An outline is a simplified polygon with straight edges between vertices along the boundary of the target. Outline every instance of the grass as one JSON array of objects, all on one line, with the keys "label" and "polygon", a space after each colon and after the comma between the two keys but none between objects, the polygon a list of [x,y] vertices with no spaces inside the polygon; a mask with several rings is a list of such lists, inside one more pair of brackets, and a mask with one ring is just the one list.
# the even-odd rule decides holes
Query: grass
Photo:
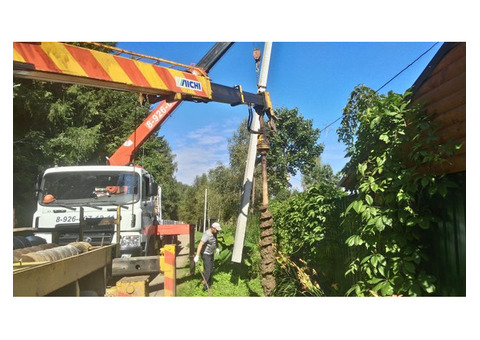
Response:
[{"label": "grass", "polygon": [[209,292],[203,290],[201,283],[202,278],[197,269],[196,275],[184,278],[181,283],[177,282],[177,296],[188,297],[206,297],[210,296],[215,297],[239,297],[264,296],[261,284],[259,278],[251,280],[245,280],[235,275],[233,270],[229,272],[221,271],[214,273],[213,280],[213,284]]}]

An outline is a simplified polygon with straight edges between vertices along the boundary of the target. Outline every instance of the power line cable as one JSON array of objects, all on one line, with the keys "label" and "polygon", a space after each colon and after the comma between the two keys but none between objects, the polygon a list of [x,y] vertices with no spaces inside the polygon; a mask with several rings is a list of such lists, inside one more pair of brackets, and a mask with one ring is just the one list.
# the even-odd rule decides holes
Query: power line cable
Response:
[{"label": "power line cable", "polygon": [[412,62],[399,72],[376,91],[377,92],[378,92],[402,73],[410,67],[417,61],[427,53],[434,47],[439,43],[437,42],[434,44],[427,50],[418,57]]},{"label": "power line cable", "polygon": [[344,116],[340,116],[340,117],[336,119],[336,120],[326,126],[322,129],[321,128],[320,133],[322,132],[335,123],[343,117]]},{"label": "power line cable", "polygon": [[[375,92],[377,93],[392,81],[409,68],[416,62],[426,54],[438,44],[438,42],[436,42],[428,49],[424,52],[418,57],[403,69],[394,76],[378,89]],[[322,132],[335,123],[343,117],[344,116],[340,116],[340,117],[320,130],[320,134]]]}]

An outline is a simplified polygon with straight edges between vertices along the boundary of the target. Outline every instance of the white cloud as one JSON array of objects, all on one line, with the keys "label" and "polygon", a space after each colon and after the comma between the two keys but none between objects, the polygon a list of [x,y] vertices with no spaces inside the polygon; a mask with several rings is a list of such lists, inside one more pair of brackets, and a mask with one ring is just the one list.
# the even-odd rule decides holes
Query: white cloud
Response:
[{"label": "white cloud", "polygon": [[221,129],[208,125],[190,132],[181,140],[178,140],[177,148],[173,151],[176,155],[176,159],[178,166],[178,170],[176,176],[177,180],[183,183],[192,185],[196,176],[206,173],[213,168],[219,163],[228,164],[229,160],[228,147],[228,140],[231,134],[231,129]]},{"label": "white cloud", "polygon": [[191,132],[187,134],[187,139],[191,141],[195,141],[198,145],[212,145],[219,144],[225,141],[225,136],[220,135],[216,134],[216,130],[210,126],[204,127]]}]

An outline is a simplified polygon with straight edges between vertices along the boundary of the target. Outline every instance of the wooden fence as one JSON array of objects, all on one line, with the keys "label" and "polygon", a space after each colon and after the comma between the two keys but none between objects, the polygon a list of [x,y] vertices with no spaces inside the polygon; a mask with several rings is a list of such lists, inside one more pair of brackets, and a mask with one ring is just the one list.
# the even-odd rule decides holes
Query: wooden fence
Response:
[{"label": "wooden fence", "polygon": [[437,278],[436,284],[437,288],[436,295],[441,296],[466,296],[466,172],[457,173],[447,176],[458,185],[458,189],[451,192],[443,199],[439,199],[428,203],[437,213],[441,217],[441,221],[434,226],[424,237],[424,243],[429,246],[429,260],[425,269]]},{"label": "wooden fence", "polygon": [[[422,237],[422,242],[425,247],[428,257],[423,269],[436,277],[436,296],[466,296],[466,171],[448,175],[449,179],[455,182],[458,186],[457,190],[452,190],[447,197],[421,201],[423,204],[431,208],[440,217],[440,221],[427,230]],[[350,262],[356,257],[355,247],[348,247],[344,242],[353,232],[354,226],[341,226],[339,220],[338,227],[329,231],[325,236],[323,261],[323,278],[322,287],[328,295],[344,295],[346,291],[360,277],[350,275],[344,276]],[[354,197],[350,196],[337,200],[337,207],[339,211],[344,211]]]}]

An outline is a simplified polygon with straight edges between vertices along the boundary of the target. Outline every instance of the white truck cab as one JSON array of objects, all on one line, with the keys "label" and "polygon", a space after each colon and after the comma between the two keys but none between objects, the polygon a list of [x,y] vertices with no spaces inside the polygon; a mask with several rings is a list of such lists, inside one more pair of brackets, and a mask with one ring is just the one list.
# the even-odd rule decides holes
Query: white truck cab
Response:
[{"label": "white truck cab", "polygon": [[120,252],[123,257],[148,255],[153,246],[155,237],[154,230],[158,223],[155,211],[158,186],[151,175],[141,167],[131,166],[80,166],[58,167],[47,169],[37,183],[37,209],[33,217],[33,227],[36,235],[45,239],[49,243],[64,245],[79,239],[81,212],[85,222],[81,229],[83,240],[94,245],[103,245],[117,242],[115,225],[103,223],[108,219],[117,218],[117,211],[119,207],[121,216],[120,229]]}]

